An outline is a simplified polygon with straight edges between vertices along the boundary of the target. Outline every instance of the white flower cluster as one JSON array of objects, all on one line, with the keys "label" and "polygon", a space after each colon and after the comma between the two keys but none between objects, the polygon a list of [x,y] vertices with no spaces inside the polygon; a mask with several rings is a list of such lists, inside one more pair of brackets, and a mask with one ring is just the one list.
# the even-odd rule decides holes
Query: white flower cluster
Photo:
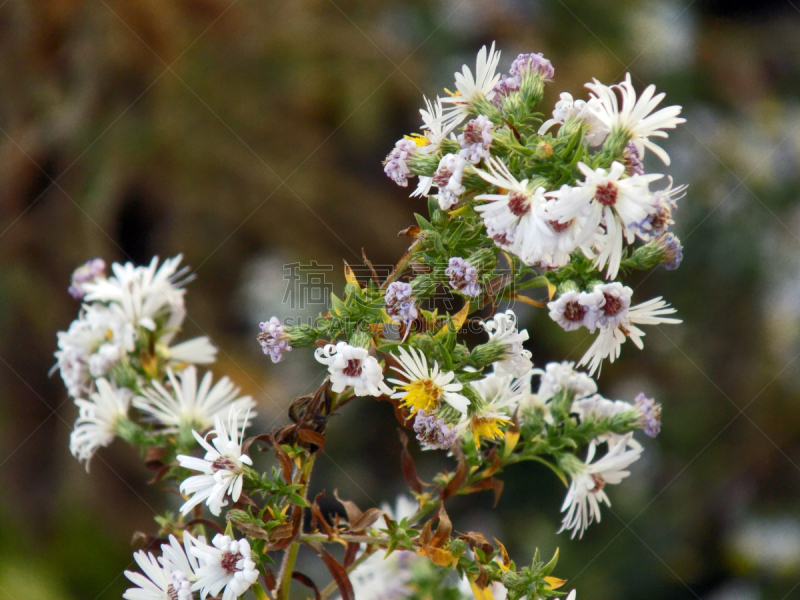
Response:
[{"label": "white flower cluster", "polygon": [[[618,484],[630,474],[626,469],[642,455],[643,447],[634,438],[632,432],[621,434],[606,432],[591,440],[585,462],[573,460],[564,465],[571,478],[571,483],[561,511],[566,512],[560,531],[572,530],[572,537],[582,537],[585,530],[592,522],[601,520],[600,504],[610,505],[610,501],[604,489],[607,484]],[[540,413],[549,424],[554,423],[551,412],[552,402],[556,396],[566,397],[570,403],[565,412],[575,415],[581,421],[602,422],[624,414],[648,435],[655,436],[660,431],[661,405],[641,393],[632,404],[621,400],[613,401],[597,394],[597,385],[591,377],[574,369],[574,362],[558,363],[549,363],[544,370],[534,369],[533,373],[541,377],[537,393],[529,396],[522,406],[523,412],[528,410]],[[596,460],[597,448],[604,443],[608,451]]]},{"label": "white flower cluster", "polygon": [[564,292],[554,301],[548,303],[551,318],[569,332],[584,326],[592,333],[599,330],[598,336],[579,362],[580,365],[588,365],[589,371],[592,375],[600,368],[604,359],[609,358],[612,363],[620,356],[622,345],[629,337],[640,350],[643,346],[642,337],[646,334],[636,325],[678,324],[681,320],[664,316],[676,313],[675,309],[670,307],[659,297],[650,300],[638,305],[631,306],[633,290],[617,282],[607,284],[597,283],[591,291],[578,292],[574,290]]},{"label": "white flower cluster", "polygon": [[229,536],[217,534],[209,545],[203,535],[196,538],[184,530],[182,545],[174,535],[170,535],[168,544],[161,544],[162,556],[156,558],[152,553],[136,552],[133,557],[143,573],[125,571],[126,577],[138,587],[128,589],[123,595],[124,600],[193,600],[197,591],[203,600],[209,596],[218,597],[222,591],[221,600],[233,600],[240,597],[257,581],[259,573],[247,539],[233,540]]},{"label": "white flower cluster", "polygon": [[191,279],[180,255],[160,264],[157,257],[147,266],[113,263],[110,276],[105,274],[105,263],[99,259],[91,260],[74,272],[69,292],[83,301],[79,315],[67,330],[58,333],[57,369],[80,411],[71,438],[71,452],[87,465],[98,448],[110,444],[117,435],[134,431],[130,407],[138,408],[141,423],[164,433],[190,432],[192,428],[206,430],[213,425],[216,415],[226,415],[230,406],[245,410],[255,405],[250,396],[239,397],[239,390],[225,377],[212,386],[211,372],[206,373],[198,387],[196,366],[215,362],[217,349],[205,335],[179,343],[173,341],[185,318],[184,286]]}]

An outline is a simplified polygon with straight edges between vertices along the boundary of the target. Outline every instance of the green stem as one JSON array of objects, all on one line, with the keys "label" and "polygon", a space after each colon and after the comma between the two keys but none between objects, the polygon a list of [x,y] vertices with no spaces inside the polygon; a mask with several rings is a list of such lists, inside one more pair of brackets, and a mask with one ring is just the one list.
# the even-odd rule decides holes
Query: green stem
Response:
[{"label": "green stem", "polygon": [[292,543],[287,551],[282,567],[283,575],[279,584],[276,596],[276,600],[288,600],[290,591],[293,570],[299,550],[300,544],[296,541]]}]

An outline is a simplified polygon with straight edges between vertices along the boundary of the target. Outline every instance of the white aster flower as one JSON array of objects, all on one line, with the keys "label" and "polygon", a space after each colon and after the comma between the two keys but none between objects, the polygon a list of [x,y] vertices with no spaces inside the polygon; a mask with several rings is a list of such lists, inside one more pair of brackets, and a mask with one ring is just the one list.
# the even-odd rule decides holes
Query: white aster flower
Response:
[{"label": "white aster flower", "polygon": [[532,374],[540,376],[540,383],[537,393],[537,397],[540,402],[547,402],[560,392],[566,390],[574,395],[574,399],[578,399],[597,393],[597,383],[587,374],[574,369],[574,362],[563,362],[552,362],[547,364],[544,369],[534,369]]},{"label": "white aster flower", "polygon": [[[439,151],[441,143],[458,123],[446,124],[441,99],[437,97],[434,103],[424,97],[427,109],[419,109],[423,120],[422,128],[424,132],[423,137],[413,136],[418,145],[417,152],[421,154],[434,154]],[[418,186],[411,195],[413,197],[418,196],[423,197],[428,195],[433,184],[433,176],[419,176]]]},{"label": "white aster flower", "polygon": [[76,320],[72,322],[67,332],[57,333],[59,350],[55,354],[58,369],[71,396],[78,397],[88,392],[91,388],[91,378],[104,376],[135,347],[136,335],[135,328],[119,312],[102,305],[87,305]]},{"label": "white aster flower", "polygon": [[[655,94],[655,85],[648,86],[638,99],[632,84],[630,73],[627,73],[624,82],[614,86],[606,86],[596,80],[585,85],[599,102],[592,110],[608,131],[621,130],[628,135],[635,146],[640,157],[644,156],[645,148],[652,150],[667,166],[671,163],[667,153],[650,139],[652,137],[667,138],[666,129],[673,129],[686,120],[678,116],[682,110],[681,106],[676,105],[663,108],[653,112],[656,107],[665,97],[665,93]],[[615,89],[619,91],[621,96],[621,103],[618,103]]]},{"label": "white aster flower", "polygon": [[[227,428],[218,414],[215,418],[215,429],[209,432],[204,439],[194,430],[193,436],[206,451],[204,458],[181,455],[176,456],[181,467],[201,473],[187,478],[180,484],[180,492],[191,496],[180,509],[185,516],[196,506],[204,502],[208,505],[210,512],[216,516],[220,515],[222,507],[228,505],[225,495],[230,495],[234,502],[238,501],[242,491],[245,465],[252,465],[252,459],[242,452],[242,444],[249,414],[245,417],[240,436],[237,425],[239,421],[238,412],[232,408],[228,415]],[[210,434],[215,436],[210,445],[206,439]]]},{"label": "white aster flower", "polygon": [[77,398],[75,402],[79,409],[79,416],[75,423],[74,429],[70,437],[70,451],[80,461],[86,461],[87,472],[90,460],[98,448],[110,445],[115,437],[119,423],[127,418],[132,392],[125,388],[119,388],[111,385],[105,378],[98,378],[96,382],[97,391],[90,394],[89,399]]},{"label": "white aster flower", "polygon": [[487,230],[487,235],[492,238],[499,247],[516,255],[527,265],[550,261],[551,257],[548,252],[554,245],[553,231],[549,225],[550,218],[545,211],[546,200],[544,187],[531,188],[527,179],[520,182],[512,175],[505,164],[492,156],[488,163],[488,172],[477,170],[477,174],[483,179],[506,193],[486,194],[476,196],[476,200],[488,200],[487,204],[476,206],[476,210],[480,212]]},{"label": "white aster flower", "polygon": [[203,600],[210,595],[217,597],[224,588],[221,600],[233,600],[241,596],[257,581],[259,574],[251,553],[249,542],[245,539],[233,540],[228,536],[217,534],[212,541],[212,545],[198,543],[192,546],[191,551],[199,560],[199,567],[197,571],[198,580],[191,586],[193,591],[199,590]]},{"label": "white aster flower", "polygon": [[641,456],[642,448],[627,449],[627,439],[621,439],[601,458],[592,463],[596,452],[596,445],[589,446],[586,462],[577,472],[571,474],[572,481],[561,510],[566,513],[559,531],[572,530],[571,538],[582,538],[584,531],[594,521],[601,522],[600,504],[612,505],[603,488],[608,484],[618,484],[630,474],[626,469]]},{"label": "white aster flower", "polygon": [[123,595],[124,600],[192,600],[191,585],[187,574],[179,570],[174,570],[164,564],[151,553],[141,551],[134,553],[134,558],[144,574],[125,570],[124,575],[138,587],[128,589]]},{"label": "white aster flower", "polygon": [[500,57],[500,51],[495,51],[494,41],[489,51],[484,45],[480,50],[477,57],[476,71],[474,77],[469,67],[465,64],[461,72],[455,73],[455,80],[457,91],[455,96],[441,99],[442,103],[451,104],[445,113],[446,122],[448,127],[454,127],[461,123],[470,113],[470,107],[473,102],[482,98],[491,101],[495,93],[493,89],[500,78],[500,74],[495,73]]},{"label": "white aster flower", "polygon": [[374,396],[378,397],[385,394],[390,394],[392,390],[384,383],[382,368],[375,357],[370,356],[367,349],[352,346],[345,342],[340,342],[335,345],[329,344],[322,348],[315,349],[315,357],[318,362],[328,366],[333,391],[337,393],[352,385],[356,396]]},{"label": "white aster flower", "polygon": [[586,140],[593,146],[601,144],[605,139],[609,131],[599,119],[595,113],[600,101],[596,98],[591,98],[588,102],[580,99],[574,100],[571,94],[564,92],[560,94],[560,100],[556,103],[552,118],[544,122],[538,131],[539,135],[543,135],[556,124],[563,125],[568,119],[577,119],[585,122],[587,126]]},{"label": "white aster flower", "polygon": [[482,326],[489,335],[489,342],[494,342],[505,346],[505,355],[495,363],[494,368],[499,375],[508,374],[516,378],[522,377],[529,373],[533,366],[531,359],[531,352],[523,348],[523,343],[529,339],[529,335],[526,329],[519,331],[517,327],[517,321],[515,313],[509,309],[504,313],[496,314],[494,318],[483,321]]},{"label": "white aster flower", "polygon": [[482,379],[471,384],[480,396],[481,402],[476,405],[471,405],[469,413],[462,416],[457,426],[457,432],[462,433],[469,429],[473,437],[476,448],[480,447],[482,439],[496,439],[503,436],[503,427],[507,424],[519,405],[530,396],[530,376],[531,372],[529,368],[525,375],[520,378],[516,378],[504,372],[498,373],[491,373]]},{"label": "white aster flower", "polygon": [[154,257],[149,265],[137,267],[130,263],[123,265],[115,262],[112,266],[113,276],[106,278],[100,277],[83,285],[86,302],[116,303],[129,322],[151,331],[156,329],[156,319],[165,315],[167,319],[164,328],[167,332],[160,340],[167,344],[175,334],[171,330],[177,330],[185,317],[184,302],[185,291],[183,287],[191,278],[188,274],[188,267],[178,269],[183,255],[179,255],[173,258],[165,260],[159,268],[158,257]]},{"label": "white aster flower", "polygon": [[[636,226],[655,210],[649,189],[649,183],[663,177],[658,174],[625,176],[625,166],[615,161],[608,172],[601,168],[593,170],[580,161],[578,167],[586,179],[577,182],[575,187],[564,187],[547,195],[556,200],[550,209],[555,219],[560,223],[566,223],[573,218],[586,217],[578,241],[579,246],[591,241],[598,247],[598,254],[594,265],[601,270],[607,267],[607,279],[614,279],[619,269],[623,248],[623,242],[630,244],[635,241]],[[598,235],[600,225],[605,229],[605,234]]]},{"label": "white aster flower", "polygon": [[387,379],[397,386],[397,391],[390,397],[394,399],[401,399],[403,405],[409,408],[412,414],[424,409],[428,414],[438,408],[443,401],[462,413],[466,413],[470,402],[466,397],[459,393],[464,386],[459,382],[454,381],[455,375],[452,371],[446,372],[440,372],[438,363],[434,360],[431,369],[423,352],[410,348],[408,352],[405,348],[399,347],[399,355],[393,355],[395,359],[399,361],[401,367],[391,367],[405,380]]},{"label": "white aster flower", "polygon": [[[625,315],[618,319],[616,314],[612,315],[616,325],[600,329],[598,336],[581,359],[579,365],[588,365],[589,373],[593,375],[600,367],[604,358],[609,358],[612,364],[620,355],[622,345],[629,337],[637,348],[643,349],[642,337],[646,334],[636,325],[677,324],[683,322],[678,319],[664,317],[663,315],[675,314],[676,310],[668,305],[660,296],[635,306],[625,309]],[[604,307],[605,311],[610,312],[611,308]]]},{"label": "white aster flower", "polygon": [[[134,398],[133,403],[135,407],[152,417],[172,431],[187,427],[201,431],[211,428],[217,420],[228,416],[230,410],[243,415],[256,405],[250,396],[239,397],[240,389],[234,385],[228,377],[224,376],[212,386],[212,373],[207,371],[198,387],[197,370],[193,365],[175,373],[171,367],[166,370],[171,390],[166,389],[160,382],[153,380],[150,387],[141,389],[141,396]],[[245,416],[237,421],[237,427],[244,425]]]}]

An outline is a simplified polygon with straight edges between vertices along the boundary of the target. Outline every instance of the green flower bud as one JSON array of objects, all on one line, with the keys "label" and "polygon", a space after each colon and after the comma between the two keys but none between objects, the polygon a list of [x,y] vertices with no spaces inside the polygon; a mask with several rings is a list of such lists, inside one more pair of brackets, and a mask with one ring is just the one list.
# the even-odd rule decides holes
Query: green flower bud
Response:
[{"label": "green flower bud", "polygon": [[503,357],[506,351],[506,346],[497,342],[489,342],[474,347],[470,355],[471,358],[474,364],[479,368],[490,365]]},{"label": "green flower bud", "polygon": [[567,280],[560,283],[557,289],[557,295],[560,296],[568,292],[573,291],[581,291],[579,285],[575,282],[571,280]]},{"label": "green flower bud", "polygon": [[363,331],[356,331],[351,335],[349,339],[349,343],[351,346],[369,349],[372,339],[371,335],[367,332]]},{"label": "green flower bud", "polygon": [[418,276],[411,282],[412,290],[412,298],[416,301],[425,300],[433,296],[437,288],[437,284],[431,276],[427,274],[423,274]]},{"label": "green flower bud", "polygon": [[449,220],[450,220],[450,216],[445,212],[441,210],[437,209],[433,213],[431,217],[431,221],[435,227],[440,228],[445,227]]},{"label": "green flower bud", "polygon": [[289,338],[289,344],[293,347],[307,347],[313,345],[319,337],[318,330],[308,324],[303,324],[296,326],[289,326],[285,327],[285,333]]},{"label": "green flower bud", "polygon": [[471,264],[478,269],[479,272],[484,272],[489,271],[495,267],[497,262],[495,250],[487,248],[482,248],[470,255],[467,260]]}]

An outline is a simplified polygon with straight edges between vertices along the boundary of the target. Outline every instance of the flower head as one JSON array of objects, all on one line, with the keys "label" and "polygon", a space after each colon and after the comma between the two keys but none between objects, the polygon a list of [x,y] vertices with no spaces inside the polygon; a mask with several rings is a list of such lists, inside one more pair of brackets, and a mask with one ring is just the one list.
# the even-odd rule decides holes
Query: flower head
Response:
[{"label": "flower head", "polygon": [[89,400],[78,398],[74,401],[79,409],[79,416],[75,423],[74,429],[70,437],[70,452],[81,461],[85,461],[88,471],[90,460],[98,448],[108,446],[115,438],[119,423],[127,418],[132,392],[125,388],[118,388],[109,383],[105,378],[98,378],[96,382],[97,391],[89,394]]},{"label": "flower head", "polygon": [[596,116],[595,110],[599,101],[595,98],[591,98],[588,102],[580,99],[575,100],[571,94],[564,92],[560,94],[560,99],[556,104],[552,114],[552,118],[544,122],[538,131],[539,135],[543,135],[555,125],[563,125],[569,120],[576,120],[582,122],[586,128],[585,136],[590,145],[595,146],[602,144],[608,134],[608,130]]},{"label": "flower head", "polygon": [[416,434],[417,439],[421,442],[423,450],[447,450],[454,444],[458,436],[458,432],[455,426],[447,424],[444,419],[440,418],[433,414],[427,414],[424,409],[419,409],[416,413],[413,428]]},{"label": "flower head", "polygon": [[463,156],[454,154],[446,154],[441,159],[438,167],[432,178],[432,183],[438,187],[437,200],[442,211],[448,210],[454,205],[458,203],[459,196],[465,192],[465,188],[462,183],[464,169],[468,164],[467,160]]},{"label": "flower head", "polygon": [[88,261],[83,265],[77,268],[73,273],[71,279],[71,284],[68,291],[73,298],[80,299],[85,295],[83,284],[94,280],[104,274],[106,266],[105,262],[101,258],[97,258]]},{"label": "flower head", "polygon": [[590,445],[585,463],[571,473],[572,481],[561,510],[566,513],[559,531],[572,530],[572,538],[577,536],[581,539],[586,529],[592,522],[601,520],[600,504],[612,505],[603,488],[608,484],[618,484],[630,474],[626,469],[641,456],[642,448],[627,449],[627,439],[623,438],[613,445],[603,457],[594,461],[596,446]]},{"label": "flower head", "polygon": [[[198,542],[187,532],[183,532],[184,546],[180,544],[174,535],[169,535],[169,544],[161,544],[162,556],[157,559],[151,554],[140,551],[134,553],[134,558],[145,575],[125,570],[125,576],[139,587],[127,589],[123,597],[127,600],[192,600],[191,582],[195,579],[195,572],[199,566],[197,559],[189,549]],[[204,537],[200,542],[205,543]]]},{"label": "flower head", "polygon": [[316,349],[315,354],[317,361],[328,366],[333,391],[337,393],[352,385],[356,396],[379,396],[391,393],[391,389],[383,382],[383,370],[375,357],[370,356],[367,349],[352,346],[344,342],[340,342],[335,345],[329,344],[322,348]]},{"label": "flower head", "polygon": [[494,41],[487,53],[486,45],[482,47],[477,56],[476,72],[474,76],[468,66],[464,65],[462,71],[455,73],[455,79],[457,91],[455,95],[441,100],[443,104],[451,104],[450,108],[446,109],[445,116],[449,125],[454,126],[462,122],[469,113],[471,105],[477,100],[484,99],[491,101],[494,95],[494,87],[501,75],[495,73],[500,57],[500,52],[495,50]]},{"label": "flower head", "polygon": [[258,336],[258,340],[262,347],[263,353],[269,355],[273,363],[279,362],[283,359],[285,352],[293,350],[289,342],[289,337],[280,321],[274,316],[267,321],[259,323],[261,332]]},{"label": "flower head", "polygon": [[212,386],[212,373],[207,371],[198,387],[197,369],[192,365],[176,373],[170,368],[166,369],[171,390],[166,389],[160,382],[153,380],[150,387],[141,389],[141,395],[133,400],[134,406],[169,428],[176,431],[183,427],[203,431],[212,427],[218,418],[226,417],[232,409],[243,417],[236,423],[240,428],[244,423],[244,414],[256,405],[250,396],[239,396],[240,389],[234,385],[228,377],[222,377]]},{"label": "flower head", "polygon": [[418,315],[418,311],[415,303],[412,297],[412,288],[411,284],[397,281],[390,284],[386,290],[385,297],[386,311],[389,317],[408,325],[417,319]]},{"label": "flower head", "polygon": [[510,75],[516,77],[523,77],[527,74],[531,73],[536,74],[545,79],[552,79],[555,73],[552,64],[548,59],[544,58],[542,53],[524,53],[518,55],[516,59],[512,62],[509,72]]},{"label": "flower head", "polygon": [[392,355],[400,363],[400,367],[391,367],[405,380],[391,379],[387,380],[396,385],[396,392],[390,397],[400,400],[414,414],[420,410],[425,410],[428,415],[439,408],[442,402],[446,403],[462,413],[466,413],[470,402],[466,397],[459,393],[463,387],[460,382],[454,381],[456,375],[452,372],[440,372],[437,361],[432,361],[432,366],[429,368],[427,359],[423,353],[413,348],[407,350],[400,346],[399,355]]},{"label": "flower head", "polygon": [[469,297],[474,298],[480,295],[481,288],[478,282],[478,273],[477,268],[468,261],[460,257],[451,257],[449,260],[449,266],[445,269],[445,273],[449,278],[449,283],[451,287],[459,291]]},{"label": "flower head", "polygon": [[384,172],[389,177],[399,186],[404,187],[408,186],[408,178],[410,171],[406,162],[417,149],[417,144],[412,140],[404,138],[396,142],[395,147],[386,158],[384,162]]},{"label": "flower head", "polygon": [[192,585],[192,591],[201,591],[201,598],[205,599],[209,595],[217,596],[225,588],[220,600],[233,600],[241,596],[257,581],[259,574],[249,543],[246,539],[235,540],[225,535],[217,534],[212,541],[212,545],[201,543],[194,545],[190,551],[199,559],[199,567],[197,573],[198,580]]},{"label": "flower head", "polygon": [[[191,496],[180,509],[185,516],[196,506],[205,502],[213,515],[220,516],[222,507],[229,503],[224,497],[229,494],[234,502],[238,501],[242,491],[245,465],[252,465],[252,459],[242,452],[242,444],[249,415],[245,417],[240,436],[238,429],[239,418],[236,410],[231,408],[228,415],[227,428],[218,414],[215,418],[215,429],[211,430],[205,437],[201,437],[196,431],[192,432],[196,440],[207,451],[203,459],[182,455],[176,456],[181,467],[201,473],[189,477],[180,484],[180,492]],[[214,436],[210,443],[206,440],[210,434]]]},{"label": "flower head", "polygon": [[504,356],[495,363],[495,372],[500,375],[507,374],[517,378],[525,376],[532,369],[531,352],[524,349],[522,344],[530,338],[526,329],[519,331],[517,327],[517,321],[515,313],[510,309],[503,313],[496,314],[494,318],[483,321],[482,325],[489,335],[489,341],[501,344],[505,349]]},{"label": "flower head", "polygon": [[[648,86],[638,99],[632,84],[630,73],[627,73],[624,82],[614,86],[606,86],[596,80],[586,85],[593,97],[599,101],[594,109],[596,116],[609,131],[619,130],[628,135],[636,148],[639,156],[643,158],[646,148],[654,152],[666,165],[670,165],[670,158],[662,148],[650,140],[651,137],[668,138],[665,130],[674,128],[685,121],[680,115],[682,106],[670,106],[653,112],[656,107],[665,97],[665,93],[655,94],[655,85]],[[615,90],[620,93],[621,102],[618,102]]]},{"label": "flower head", "polygon": [[562,391],[570,392],[576,400],[597,393],[597,383],[587,374],[574,369],[574,362],[563,362],[552,362],[547,364],[544,370],[534,369],[533,374],[540,376],[540,383],[537,393],[538,400],[545,403]]},{"label": "flower head", "polygon": [[492,131],[493,125],[486,115],[479,115],[478,117],[467,122],[462,132],[457,139],[463,149],[460,155],[474,164],[478,164],[482,160],[489,160],[490,156],[489,150],[491,146],[493,139]]},{"label": "flower head", "polygon": [[660,433],[662,410],[661,405],[653,399],[647,397],[644,393],[639,393],[634,401],[634,406],[640,415],[640,424],[646,435],[651,437],[655,437]]}]

